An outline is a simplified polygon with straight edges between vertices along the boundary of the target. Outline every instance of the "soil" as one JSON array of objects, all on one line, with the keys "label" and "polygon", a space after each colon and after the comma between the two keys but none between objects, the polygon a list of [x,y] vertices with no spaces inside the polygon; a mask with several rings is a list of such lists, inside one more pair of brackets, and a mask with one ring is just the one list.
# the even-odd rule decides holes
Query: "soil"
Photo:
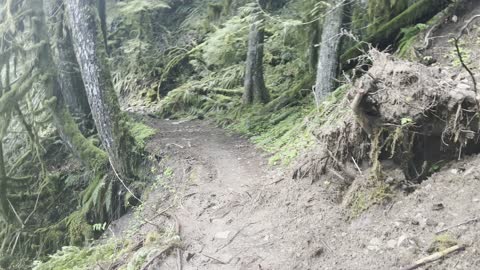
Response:
[{"label": "soil", "polygon": [[[148,148],[169,177],[168,183],[156,188],[146,197],[145,202],[150,209],[167,209],[178,222],[180,229],[183,269],[357,269],[361,270],[380,269],[403,269],[417,260],[429,255],[435,247],[435,239],[466,245],[466,249],[418,269],[480,269],[480,222],[473,221],[449,230],[440,238],[434,233],[442,229],[480,217],[480,157],[472,156],[460,161],[445,165],[440,171],[425,181],[412,194],[395,193],[388,201],[374,206],[356,218],[349,218],[351,211],[332,199],[328,186],[331,179],[324,179],[315,183],[305,180],[293,180],[290,174],[281,173],[286,169],[269,167],[266,159],[268,155],[257,149],[245,139],[225,132],[203,121],[171,121],[148,118],[145,122],[158,130],[158,134],[148,143]],[[174,218],[161,217],[146,209],[142,214],[150,223],[141,222],[141,228],[135,237],[140,239],[156,228],[153,224],[164,226],[175,226]],[[121,236],[138,220],[131,214],[123,217],[110,227],[116,236]],[[177,269],[177,253],[171,252],[167,258],[160,258],[147,269]]]}]

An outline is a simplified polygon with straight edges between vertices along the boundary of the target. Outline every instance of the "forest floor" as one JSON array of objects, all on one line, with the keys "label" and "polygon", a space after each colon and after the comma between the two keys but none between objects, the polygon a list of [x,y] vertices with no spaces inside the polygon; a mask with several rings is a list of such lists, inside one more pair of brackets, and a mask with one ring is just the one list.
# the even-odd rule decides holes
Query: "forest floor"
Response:
[{"label": "forest floor", "polygon": [[[158,186],[153,186],[150,193],[144,197],[144,206],[117,221],[110,227],[116,238],[124,236],[140,241],[161,227],[170,227],[180,235],[181,240],[177,252],[165,253],[163,257],[149,254],[145,260],[154,262],[142,269],[176,269],[180,257],[184,269],[329,269],[342,270],[405,269],[417,260],[445,247],[459,244],[467,246],[464,250],[418,269],[480,269],[480,185],[480,158],[476,156],[469,157],[462,161],[448,164],[424,182],[412,194],[391,194],[390,200],[372,207],[357,217],[351,216],[351,211],[332,199],[335,194],[329,194],[328,179],[314,183],[306,180],[293,180],[289,171],[279,167],[273,168],[267,164],[267,154],[257,149],[244,138],[230,134],[203,121],[172,121],[147,118],[145,122],[159,131],[146,147],[163,169],[163,177]],[[136,228],[137,232],[133,235],[126,235],[130,228]],[[436,231],[455,226],[438,235]],[[169,214],[159,216],[158,211]]]}]

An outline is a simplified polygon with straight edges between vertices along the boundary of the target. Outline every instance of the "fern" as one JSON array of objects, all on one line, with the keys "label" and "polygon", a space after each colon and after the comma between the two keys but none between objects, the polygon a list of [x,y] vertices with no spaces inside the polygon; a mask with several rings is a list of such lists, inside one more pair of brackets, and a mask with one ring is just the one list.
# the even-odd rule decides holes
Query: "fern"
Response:
[{"label": "fern", "polygon": [[120,12],[126,15],[133,15],[142,12],[155,10],[162,9],[169,9],[170,7],[166,2],[155,0],[129,0],[131,1],[124,2],[120,2],[117,4],[119,7]]}]

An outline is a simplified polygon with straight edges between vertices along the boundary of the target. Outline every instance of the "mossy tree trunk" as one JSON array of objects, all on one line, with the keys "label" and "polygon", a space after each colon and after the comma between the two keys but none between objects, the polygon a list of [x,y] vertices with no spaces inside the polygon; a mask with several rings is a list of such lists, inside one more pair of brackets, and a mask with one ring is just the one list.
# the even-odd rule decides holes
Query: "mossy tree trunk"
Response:
[{"label": "mossy tree trunk", "polygon": [[92,142],[83,136],[73,118],[69,112],[65,103],[63,93],[68,91],[65,87],[71,84],[59,82],[66,77],[62,77],[57,73],[57,69],[55,66],[46,24],[44,9],[45,6],[43,0],[32,0],[33,15],[36,19],[36,23],[33,30],[34,34],[33,38],[35,43],[41,44],[38,53],[38,59],[36,68],[45,74],[43,78],[43,83],[47,92],[47,96],[51,97],[51,104],[50,108],[53,116],[53,121],[62,140],[71,150],[89,169],[97,171],[105,169],[108,162],[108,158],[105,152],[94,146]]},{"label": "mossy tree trunk", "polygon": [[260,11],[255,11],[254,19],[250,29],[248,43],[244,88],[243,101],[244,104],[261,103],[267,103],[270,99],[269,93],[265,85],[263,67],[264,45],[264,33],[263,18],[260,14]]},{"label": "mossy tree trunk", "polygon": [[401,29],[412,25],[418,23],[424,22],[431,18],[439,12],[446,8],[453,0],[420,0],[409,7],[391,20],[381,26],[372,34],[368,36],[365,40],[360,42],[342,54],[340,60],[343,69],[348,69],[354,67],[355,61],[350,61],[359,56],[367,50],[368,50],[368,44],[378,47],[383,48],[393,43]]},{"label": "mossy tree trunk", "polygon": [[334,89],[336,82],[335,80],[337,76],[338,70],[339,47],[341,38],[340,32],[343,19],[344,5],[344,0],[335,0],[331,2],[331,8],[328,10],[323,23],[321,41],[318,56],[317,68],[315,88],[314,94],[317,105],[321,103],[326,96]]},{"label": "mossy tree trunk", "polygon": [[76,55],[80,68],[92,114],[102,143],[108,154],[111,164],[120,175],[128,178],[133,176],[133,170],[132,165],[135,161],[131,154],[134,153],[134,143],[133,139],[125,125],[126,117],[121,111],[117,96],[114,89],[108,64],[105,43],[100,21],[96,8],[96,1],[92,0],[70,0],[65,2],[66,7],[68,14],[68,19],[72,32],[72,37]]},{"label": "mossy tree trunk", "polygon": [[91,127],[92,121],[91,116],[91,112],[83,83],[73,48],[70,30],[64,24],[64,8],[62,0],[45,0],[45,7],[49,24],[53,25],[52,34],[56,49],[53,54],[55,64],[58,68],[58,77],[64,100],[70,112],[75,118],[80,119],[79,125],[82,130]]}]

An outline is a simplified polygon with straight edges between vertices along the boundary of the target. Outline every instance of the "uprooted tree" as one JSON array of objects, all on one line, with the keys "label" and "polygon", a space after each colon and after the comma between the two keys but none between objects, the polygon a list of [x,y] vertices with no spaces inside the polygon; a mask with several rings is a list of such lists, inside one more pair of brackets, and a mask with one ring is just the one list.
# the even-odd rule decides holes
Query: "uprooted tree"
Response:
[{"label": "uprooted tree", "polygon": [[[350,185],[356,170],[354,165],[367,163],[372,166],[371,173],[372,179],[385,180],[381,164],[386,160],[392,160],[403,172],[403,178],[396,181],[419,182],[429,175],[435,162],[442,160],[451,160],[479,150],[478,143],[476,139],[480,122],[478,118],[479,110],[476,99],[476,94],[471,85],[459,80],[453,79],[452,72],[444,68],[426,66],[397,59],[390,55],[373,50],[369,54],[373,66],[351,86],[342,103],[332,114],[338,118],[325,125],[316,135],[320,144],[316,156],[311,158],[296,171],[295,177],[309,175],[315,179],[321,175],[332,172],[337,176],[343,175],[344,184]],[[351,111],[343,109],[350,107]]]}]

